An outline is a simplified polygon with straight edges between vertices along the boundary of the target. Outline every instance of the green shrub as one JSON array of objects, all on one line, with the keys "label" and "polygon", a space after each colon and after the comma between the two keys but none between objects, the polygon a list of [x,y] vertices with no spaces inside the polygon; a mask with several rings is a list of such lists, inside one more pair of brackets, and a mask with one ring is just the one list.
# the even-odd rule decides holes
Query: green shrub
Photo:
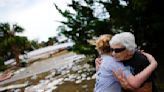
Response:
[{"label": "green shrub", "polygon": [[4,71],[7,67],[5,64],[4,66],[4,62],[2,58],[0,56],[0,71]]}]

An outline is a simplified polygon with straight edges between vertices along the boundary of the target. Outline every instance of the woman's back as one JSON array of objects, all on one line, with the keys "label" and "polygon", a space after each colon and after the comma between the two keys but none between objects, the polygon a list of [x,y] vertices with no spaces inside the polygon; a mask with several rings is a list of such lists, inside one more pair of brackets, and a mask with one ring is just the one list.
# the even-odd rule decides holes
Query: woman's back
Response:
[{"label": "woman's back", "polygon": [[[96,74],[96,79],[95,92],[121,92],[121,86],[117,80],[114,76],[112,72],[112,70],[124,69],[122,70],[126,71],[125,70],[124,68],[125,68],[122,63],[118,62],[112,57],[108,55],[103,55],[101,56],[102,60],[102,63],[99,69]],[[129,75],[131,73],[127,71],[128,72],[124,72],[127,74],[125,75]]]}]

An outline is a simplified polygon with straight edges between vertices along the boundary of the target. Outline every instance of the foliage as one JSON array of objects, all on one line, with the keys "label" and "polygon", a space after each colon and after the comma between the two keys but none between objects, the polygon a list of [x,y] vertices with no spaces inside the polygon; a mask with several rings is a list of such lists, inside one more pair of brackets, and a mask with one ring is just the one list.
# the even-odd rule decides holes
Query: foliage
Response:
[{"label": "foliage", "polygon": [[101,2],[106,8],[109,13],[110,13],[110,17],[112,25],[115,26],[115,29],[119,28],[125,31],[130,31],[134,33],[136,38],[137,44],[141,46],[144,49],[149,52],[156,53],[156,51],[160,51],[159,48],[159,46],[163,46],[160,42],[159,38],[160,39],[163,39],[163,35],[161,38],[160,35],[161,33],[164,28],[164,27],[162,27],[164,24],[164,18],[162,17],[162,13],[160,10],[162,9],[163,5],[159,3],[162,3],[162,0],[143,0],[145,1],[139,0],[124,0],[124,3],[126,3],[126,5],[121,5],[118,1],[120,0],[111,0],[111,2]]},{"label": "foliage", "polygon": [[3,57],[10,57],[10,56],[15,58],[17,64],[18,66],[20,62],[19,57],[20,54],[23,53],[26,48],[29,48],[29,42],[26,37],[21,36],[17,36],[16,33],[20,33],[24,31],[24,29],[16,24],[13,24],[12,26],[8,23],[0,23],[0,32],[3,32],[3,36],[0,38],[1,42],[0,44],[0,48],[4,48],[0,50],[2,58]]},{"label": "foliage", "polygon": [[40,43],[36,40],[31,40],[33,41],[30,41],[31,46],[31,50],[37,49],[41,47],[39,44]]},{"label": "foliage", "polygon": [[93,15],[93,11],[89,4],[92,4],[93,4],[94,0],[93,2],[92,0],[87,2],[89,3],[88,5],[84,6],[80,4],[81,3],[77,1],[73,1],[71,2],[73,3],[68,5],[73,8],[76,12],[76,14],[74,14],[67,10],[63,12],[59,9],[57,5],[55,5],[58,10],[63,16],[67,18],[67,22],[62,21],[62,23],[66,25],[67,26],[63,26],[60,31],[67,37],[76,43],[73,47],[73,50],[78,53],[82,53],[88,55],[95,55],[92,53],[96,53],[95,49],[94,49],[95,47],[89,44],[88,45],[88,40],[93,38],[94,37],[100,35],[98,34],[111,33],[109,30],[110,28],[110,26],[107,26],[109,22],[106,20],[100,20]]},{"label": "foliage", "polygon": [[56,37],[49,37],[47,42],[47,46],[50,46],[57,42],[57,41]]},{"label": "foliage", "polygon": [[154,54],[159,54],[159,52],[163,52],[163,49],[161,49],[164,45],[162,44],[160,39],[164,40],[164,36],[160,36],[161,33],[162,35],[162,31],[164,28],[164,21],[163,14],[161,9],[163,9],[162,0],[72,0],[72,3],[67,5],[74,10],[71,13],[68,9],[64,11],[63,11],[55,4],[56,9],[58,10],[61,15],[67,19],[66,21],[62,21],[60,22],[64,24],[60,31],[63,34],[67,37],[71,39],[75,42],[74,49],[77,52],[87,54],[93,54],[95,53],[94,46],[89,45],[87,41],[88,40],[98,36],[102,34],[108,33],[113,34],[124,31],[129,31],[135,34],[137,44],[142,48],[149,52],[153,53]]},{"label": "foliage", "polygon": [[4,58],[0,57],[0,71],[4,71],[6,68],[6,66],[4,64],[3,59]]}]

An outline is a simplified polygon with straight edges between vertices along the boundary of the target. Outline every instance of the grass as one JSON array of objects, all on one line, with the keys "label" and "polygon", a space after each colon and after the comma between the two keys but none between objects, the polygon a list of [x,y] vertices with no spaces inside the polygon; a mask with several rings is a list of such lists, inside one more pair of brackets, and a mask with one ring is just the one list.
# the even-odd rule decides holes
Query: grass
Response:
[{"label": "grass", "polygon": [[95,80],[91,79],[93,80],[86,80],[82,81],[82,83],[77,84],[74,82],[68,82],[68,81],[59,86],[57,89],[53,90],[53,92],[93,92],[93,89],[95,84]]}]

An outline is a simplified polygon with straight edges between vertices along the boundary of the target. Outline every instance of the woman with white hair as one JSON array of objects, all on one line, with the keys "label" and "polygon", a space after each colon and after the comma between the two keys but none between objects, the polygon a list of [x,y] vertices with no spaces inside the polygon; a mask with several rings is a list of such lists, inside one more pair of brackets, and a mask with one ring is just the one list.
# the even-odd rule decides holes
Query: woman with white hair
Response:
[{"label": "woman with white hair", "polygon": [[[139,73],[143,70],[149,65],[149,61],[148,60],[142,53],[137,50],[136,49],[137,46],[135,42],[135,38],[133,34],[129,32],[123,32],[118,34],[117,34],[113,36],[109,43],[110,43],[112,54],[112,56],[118,60],[118,61],[123,62],[124,65],[129,68],[132,74],[135,75]],[[156,88],[154,84],[154,76],[152,72],[152,75],[140,86],[140,90],[142,90],[139,92],[157,92]],[[115,71],[115,75],[120,81],[125,80],[123,76],[120,76],[123,74],[119,74],[119,73]],[[126,91],[125,91],[123,92],[128,92]]]},{"label": "woman with white hair", "polygon": [[[109,42],[111,47],[112,55],[116,58],[121,61],[121,60],[125,60],[131,58],[135,52],[136,50],[137,44],[136,46],[135,39],[135,38],[133,34],[129,32],[124,32],[114,35],[110,42]],[[125,52],[126,53],[121,53],[121,52]]]},{"label": "woman with white hair", "polygon": [[[121,62],[117,62],[117,60],[111,56],[111,49],[109,43],[109,42],[112,37],[111,35],[105,34],[106,35],[101,35],[97,41],[96,42],[96,48],[100,55],[101,55],[102,63],[100,67],[97,71],[96,76],[96,83],[94,92],[121,92],[121,86],[119,82],[114,75],[112,71],[114,70],[116,71],[120,69],[121,69],[124,74],[127,79],[128,77],[127,85],[123,84],[124,88],[136,88],[147,79],[154,69],[156,68],[157,64],[156,60],[150,55],[146,53],[144,53],[148,59],[149,59],[151,64],[140,73],[134,76],[130,71],[130,70],[125,67],[124,66]],[[114,74],[117,75],[117,73]]]}]

